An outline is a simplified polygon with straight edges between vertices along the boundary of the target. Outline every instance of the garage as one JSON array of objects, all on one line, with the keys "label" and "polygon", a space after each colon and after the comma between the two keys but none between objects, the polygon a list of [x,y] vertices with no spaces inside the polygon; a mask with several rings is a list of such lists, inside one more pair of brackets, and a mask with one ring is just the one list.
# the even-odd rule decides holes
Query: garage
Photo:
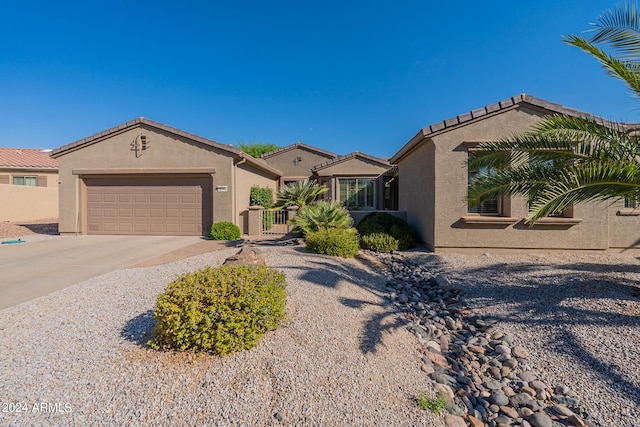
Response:
[{"label": "garage", "polygon": [[99,177],[85,178],[86,194],[86,229],[88,234],[157,235],[206,235],[212,222],[213,212],[211,176],[170,176],[152,177],[130,176]]}]

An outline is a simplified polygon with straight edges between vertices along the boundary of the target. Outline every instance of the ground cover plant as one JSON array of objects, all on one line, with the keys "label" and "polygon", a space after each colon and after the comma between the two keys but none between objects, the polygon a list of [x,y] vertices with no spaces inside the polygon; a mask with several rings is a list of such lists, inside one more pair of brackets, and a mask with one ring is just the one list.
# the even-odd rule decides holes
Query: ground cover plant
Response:
[{"label": "ground cover plant", "polygon": [[211,240],[231,240],[240,239],[241,235],[239,227],[232,223],[223,221],[212,224],[210,235]]},{"label": "ground cover plant", "polygon": [[428,410],[438,415],[446,406],[447,400],[446,394],[439,392],[436,397],[430,397],[424,390],[419,391],[416,399],[419,407],[425,410]]},{"label": "ground cover plant", "polygon": [[[397,241],[397,248],[392,250],[402,250],[409,249],[415,246],[415,235],[413,229],[403,220],[387,213],[383,212],[373,212],[362,219],[356,227],[360,235],[360,244],[363,249],[368,249],[380,252],[391,252],[387,250],[393,247],[393,240]],[[386,235],[389,237],[383,237],[379,235]]]},{"label": "ground cover plant", "polygon": [[187,350],[198,352],[204,351],[222,355],[251,348],[263,334],[280,326],[285,319],[286,284],[284,275],[276,270],[265,266],[234,265],[236,266],[209,267],[186,274],[169,284],[165,292],[159,295],[154,313],[156,324],[153,330],[152,339],[147,343],[154,349],[166,349]]}]

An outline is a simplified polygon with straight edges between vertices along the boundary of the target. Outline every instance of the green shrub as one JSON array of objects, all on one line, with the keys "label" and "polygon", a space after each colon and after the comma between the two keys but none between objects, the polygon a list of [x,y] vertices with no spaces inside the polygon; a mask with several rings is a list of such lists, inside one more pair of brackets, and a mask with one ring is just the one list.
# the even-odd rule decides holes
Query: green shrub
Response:
[{"label": "green shrub", "polygon": [[317,231],[321,228],[335,228],[346,229],[351,228],[353,221],[349,213],[339,202],[331,201],[315,202],[298,211],[297,216],[289,222],[294,226],[293,231],[305,235],[311,231]]},{"label": "green shrub", "polygon": [[276,270],[263,266],[234,265],[215,268],[207,267],[192,273],[186,274],[169,284],[165,292],[159,295],[154,314],[157,323],[153,330],[152,338],[148,343],[152,348],[200,351],[208,351],[222,355],[254,347],[260,336],[268,331],[276,329],[285,319],[286,284],[284,275]]},{"label": "green shrub", "polygon": [[274,203],[274,196],[273,189],[266,187],[252,186],[250,190],[250,206],[261,206],[267,209],[273,207]]},{"label": "green shrub", "polygon": [[402,250],[411,248],[415,246],[415,236],[412,228],[403,220],[385,212],[373,212],[362,219],[356,228],[357,228],[362,240],[363,237],[371,234],[382,233],[388,234],[398,241],[398,249]]},{"label": "green shrub", "polygon": [[305,241],[307,249],[315,253],[342,257],[345,258],[352,258],[356,256],[359,248],[357,231],[353,228],[321,228],[317,231],[309,231],[306,235]]},{"label": "green shrub", "polygon": [[383,253],[389,253],[398,249],[398,240],[392,236],[386,233],[372,233],[360,237],[360,244],[361,248]]},{"label": "green shrub", "polygon": [[213,224],[211,229],[210,236],[211,240],[231,240],[240,239],[241,235],[239,227],[232,223],[222,221],[224,222],[218,222]]}]

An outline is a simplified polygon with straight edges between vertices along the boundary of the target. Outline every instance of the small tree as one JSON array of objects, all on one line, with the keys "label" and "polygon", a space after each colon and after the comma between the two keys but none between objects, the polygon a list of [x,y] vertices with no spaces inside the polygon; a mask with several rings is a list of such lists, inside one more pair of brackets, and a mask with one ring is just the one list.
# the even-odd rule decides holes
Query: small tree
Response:
[{"label": "small tree", "polygon": [[247,143],[240,141],[235,145],[243,151],[251,156],[256,158],[260,158],[264,154],[274,151],[280,148],[277,144],[267,142],[251,143]]},{"label": "small tree", "polygon": [[315,200],[318,196],[327,192],[328,188],[320,185],[315,182],[306,180],[289,184],[282,188],[277,194],[276,207],[298,206],[301,210],[306,206]]}]

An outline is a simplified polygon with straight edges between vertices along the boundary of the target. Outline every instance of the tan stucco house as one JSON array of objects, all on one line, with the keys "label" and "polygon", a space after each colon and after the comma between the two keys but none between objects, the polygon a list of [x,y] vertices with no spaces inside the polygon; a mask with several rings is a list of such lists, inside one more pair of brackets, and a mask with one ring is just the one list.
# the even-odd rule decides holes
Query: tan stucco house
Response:
[{"label": "tan stucco house", "polygon": [[527,201],[520,197],[509,197],[472,209],[466,205],[467,185],[474,172],[467,169],[468,153],[481,142],[491,141],[527,130],[544,116],[558,114],[583,116],[587,114],[528,95],[519,95],[423,128],[389,160],[398,167],[399,183],[399,210],[407,212],[407,220],[417,231],[420,238],[428,248],[440,252],[463,252],[551,250],[617,251],[632,247],[640,247],[640,211],[626,206],[624,200],[606,203],[580,203],[556,216],[541,219],[532,227],[524,223],[528,213]]},{"label": "tan stucco house", "polygon": [[292,182],[308,179],[317,181],[320,185],[325,185],[329,190],[323,197],[341,202],[351,210],[395,209],[396,197],[395,168],[389,163],[388,159],[382,159],[359,152],[355,152],[342,156],[298,142],[261,156],[266,162],[284,173],[280,179],[280,187]]},{"label": "tan stucco house", "polygon": [[253,158],[235,147],[222,144],[145,118],[139,118],[53,150],[51,155],[59,164],[60,196],[59,230],[61,234],[140,234],[163,235],[207,235],[213,222],[230,221],[244,228],[250,187],[254,185],[276,189],[282,173],[262,160]]},{"label": "tan stucco house", "polygon": [[0,221],[26,221],[44,219],[52,219],[58,217],[58,164],[56,160],[50,157],[50,150],[27,148],[0,148]]}]

